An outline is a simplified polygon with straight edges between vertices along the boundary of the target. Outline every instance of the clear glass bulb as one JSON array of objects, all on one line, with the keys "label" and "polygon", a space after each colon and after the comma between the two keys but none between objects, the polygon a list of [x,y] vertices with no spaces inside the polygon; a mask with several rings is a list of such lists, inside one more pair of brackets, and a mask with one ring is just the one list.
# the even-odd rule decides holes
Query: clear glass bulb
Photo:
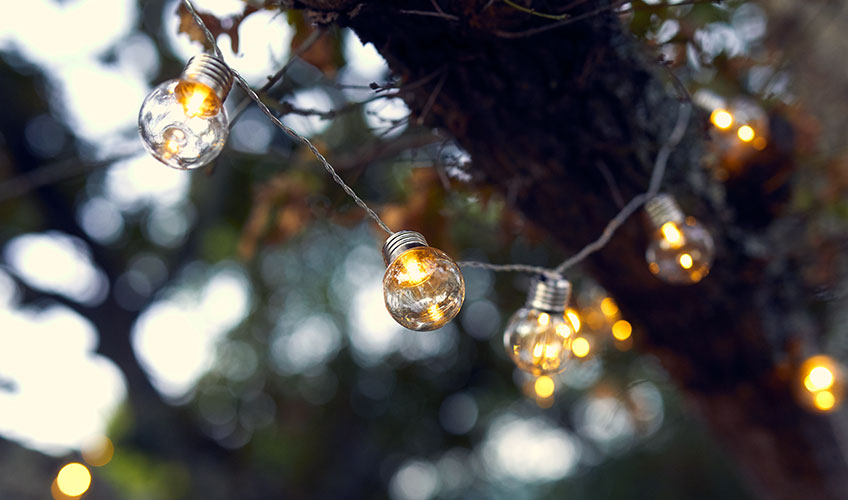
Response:
[{"label": "clear glass bulb", "polygon": [[680,285],[685,285],[697,283],[709,274],[714,255],[714,243],[711,234],[693,217],[685,217],[673,197],[667,194],[659,194],[645,203],[645,210],[655,231],[646,251],[646,259],[651,272],[668,283]]},{"label": "clear glass bulb", "polygon": [[573,336],[573,329],[563,315],[550,313],[531,308],[523,307],[512,316],[505,330],[504,337],[504,344],[507,354],[519,368],[536,376],[560,373],[565,367],[565,362],[572,356],[571,343]]},{"label": "clear glass bulb", "polygon": [[677,284],[694,284],[706,277],[710,270],[714,254],[714,243],[711,235],[694,217],[687,217],[681,225],[672,221],[666,222],[657,230],[646,251],[646,258],[651,272],[668,283]]},{"label": "clear glass bulb", "polygon": [[154,88],[142,104],[139,114],[139,132],[145,147],[153,156],[166,165],[181,170],[199,168],[209,163],[220,153],[227,139],[229,122],[223,102],[232,84],[232,76],[227,67],[215,57],[207,54],[202,54],[190,60],[180,78],[167,81]]},{"label": "clear glass bulb", "polygon": [[389,312],[394,319],[403,326],[412,330],[425,331],[437,329],[445,325],[457,315],[463,303],[465,295],[465,286],[463,277],[457,264],[445,253],[437,249],[427,246],[421,235],[411,231],[402,231],[389,237],[384,248],[384,259],[390,261],[383,279],[384,302]]}]

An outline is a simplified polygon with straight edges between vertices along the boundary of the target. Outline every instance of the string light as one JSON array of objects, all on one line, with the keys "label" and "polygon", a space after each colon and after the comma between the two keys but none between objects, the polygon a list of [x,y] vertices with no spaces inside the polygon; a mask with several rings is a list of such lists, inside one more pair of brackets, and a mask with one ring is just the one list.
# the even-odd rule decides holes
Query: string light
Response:
[{"label": "string light", "polygon": [[651,272],[668,283],[680,285],[697,283],[709,273],[714,253],[714,244],[711,234],[693,217],[685,217],[674,199],[666,194],[660,194],[649,200],[644,207],[655,232],[646,252],[646,258]]},{"label": "string light", "polygon": [[534,391],[538,398],[545,399],[550,397],[554,394],[555,390],[555,384],[554,380],[550,377],[546,375],[542,375],[537,378],[534,383]]},{"label": "string light", "polygon": [[154,88],[142,103],[138,124],[140,136],[147,151],[164,164],[177,169],[194,169],[206,165],[218,155],[224,146],[228,133],[228,117],[223,104],[233,84],[233,74],[225,63],[213,55],[200,54],[190,60],[179,78],[167,81]]},{"label": "string light", "polygon": [[570,356],[570,345],[573,332],[570,322],[565,320],[565,312],[571,290],[571,284],[563,278],[540,275],[532,283],[525,306],[516,311],[510,319],[504,333],[504,344],[507,354],[519,368],[537,376],[559,373],[565,368],[565,362]]},{"label": "string light", "polygon": [[383,288],[385,304],[392,317],[405,328],[421,331],[432,330],[442,327],[457,315],[463,303],[465,294],[465,286],[462,274],[456,263],[442,251],[428,246],[422,234],[412,231],[400,231],[389,236],[384,245],[382,251],[387,268],[383,281]]},{"label": "string light", "polygon": [[816,410],[823,412],[833,411],[840,402],[843,390],[842,383],[842,371],[838,364],[830,357],[823,355],[818,355],[809,358],[802,363],[799,373],[802,401]]},{"label": "string light", "polygon": [[722,108],[718,108],[713,111],[710,116],[710,120],[713,124],[713,125],[722,130],[726,130],[730,128],[734,121],[733,115],[728,111]]}]

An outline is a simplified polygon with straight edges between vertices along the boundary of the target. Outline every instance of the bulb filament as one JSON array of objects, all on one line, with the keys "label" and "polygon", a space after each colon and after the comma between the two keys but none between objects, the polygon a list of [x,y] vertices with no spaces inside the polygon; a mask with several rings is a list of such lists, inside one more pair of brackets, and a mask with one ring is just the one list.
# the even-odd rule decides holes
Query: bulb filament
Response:
[{"label": "bulb filament", "polygon": [[685,243],[682,233],[674,222],[666,222],[661,227],[661,231],[666,242],[673,248],[678,248]]}]

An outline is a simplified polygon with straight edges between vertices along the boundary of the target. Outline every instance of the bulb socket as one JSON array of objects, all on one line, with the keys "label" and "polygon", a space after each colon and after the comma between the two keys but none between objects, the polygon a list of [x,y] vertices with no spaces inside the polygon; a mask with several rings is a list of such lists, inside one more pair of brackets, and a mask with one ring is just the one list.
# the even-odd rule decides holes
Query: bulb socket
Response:
[{"label": "bulb socket", "polygon": [[186,65],[179,79],[202,84],[210,88],[223,103],[232,87],[234,77],[232,73],[225,63],[213,55],[202,53],[191,58]]},{"label": "bulb socket", "polygon": [[670,195],[662,193],[657,195],[649,200],[645,204],[645,211],[651,224],[658,230],[667,222],[673,222],[677,224],[682,224],[685,218],[684,214],[674,198]]},{"label": "bulb socket", "polygon": [[571,290],[571,283],[567,280],[563,278],[543,275],[539,275],[532,282],[528,293],[528,297],[526,303],[527,308],[534,309],[553,314],[559,315],[564,314],[570,298]]},{"label": "bulb socket", "polygon": [[382,249],[382,253],[385,265],[387,266],[393,262],[400,254],[412,248],[428,246],[426,241],[422,234],[414,231],[402,230],[390,235],[385,242]]}]

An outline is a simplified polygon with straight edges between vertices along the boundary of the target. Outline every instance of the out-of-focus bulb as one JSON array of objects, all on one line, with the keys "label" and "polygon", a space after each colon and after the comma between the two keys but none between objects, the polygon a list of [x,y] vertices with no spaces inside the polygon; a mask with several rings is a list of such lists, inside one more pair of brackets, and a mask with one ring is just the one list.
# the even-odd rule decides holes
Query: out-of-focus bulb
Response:
[{"label": "out-of-focus bulb", "polygon": [[539,276],[532,283],[525,306],[518,310],[510,319],[504,333],[504,344],[507,354],[520,369],[537,376],[559,373],[565,368],[565,363],[571,356],[571,342],[574,332],[565,315],[571,289],[570,283],[566,279],[544,276]]},{"label": "out-of-focus bulb", "polygon": [[385,304],[392,317],[403,326],[413,330],[424,331],[437,329],[445,325],[457,315],[463,303],[465,295],[464,279],[458,266],[449,256],[440,250],[427,246],[427,242],[421,234],[413,231],[400,231],[389,236],[384,245],[382,251],[387,268],[383,281],[383,288]]},{"label": "out-of-focus bulb", "polygon": [[159,85],[144,99],[139,114],[139,132],[145,147],[153,156],[166,165],[179,169],[194,169],[206,165],[218,155],[224,146],[228,133],[228,117],[223,104],[232,86],[233,76],[228,67],[216,57],[208,54],[200,54],[191,59],[178,79],[169,80]]},{"label": "out-of-focus bulb", "polygon": [[714,254],[714,244],[711,234],[693,217],[685,217],[674,199],[666,194],[660,194],[648,201],[644,207],[655,232],[646,252],[646,258],[651,272],[668,283],[680,285],[697,283],[709,273]]},{"label": "out-of-focus bulb", "polygon": [[710,120],[716,127],[720,129],[725,130],[729,129],[732,125],[734,121],[733,115],[729,111],[720,108],[716,109],[711,113]]},{"label": "out-of-focus bulb", "polygon": [[822,355],[817,355],[806,359],[799,370],[800,392],[802,402],[820,412],[828,412],[834,409],[841,403],[844,387],[843,373],[839,364],[830,357]]}]

